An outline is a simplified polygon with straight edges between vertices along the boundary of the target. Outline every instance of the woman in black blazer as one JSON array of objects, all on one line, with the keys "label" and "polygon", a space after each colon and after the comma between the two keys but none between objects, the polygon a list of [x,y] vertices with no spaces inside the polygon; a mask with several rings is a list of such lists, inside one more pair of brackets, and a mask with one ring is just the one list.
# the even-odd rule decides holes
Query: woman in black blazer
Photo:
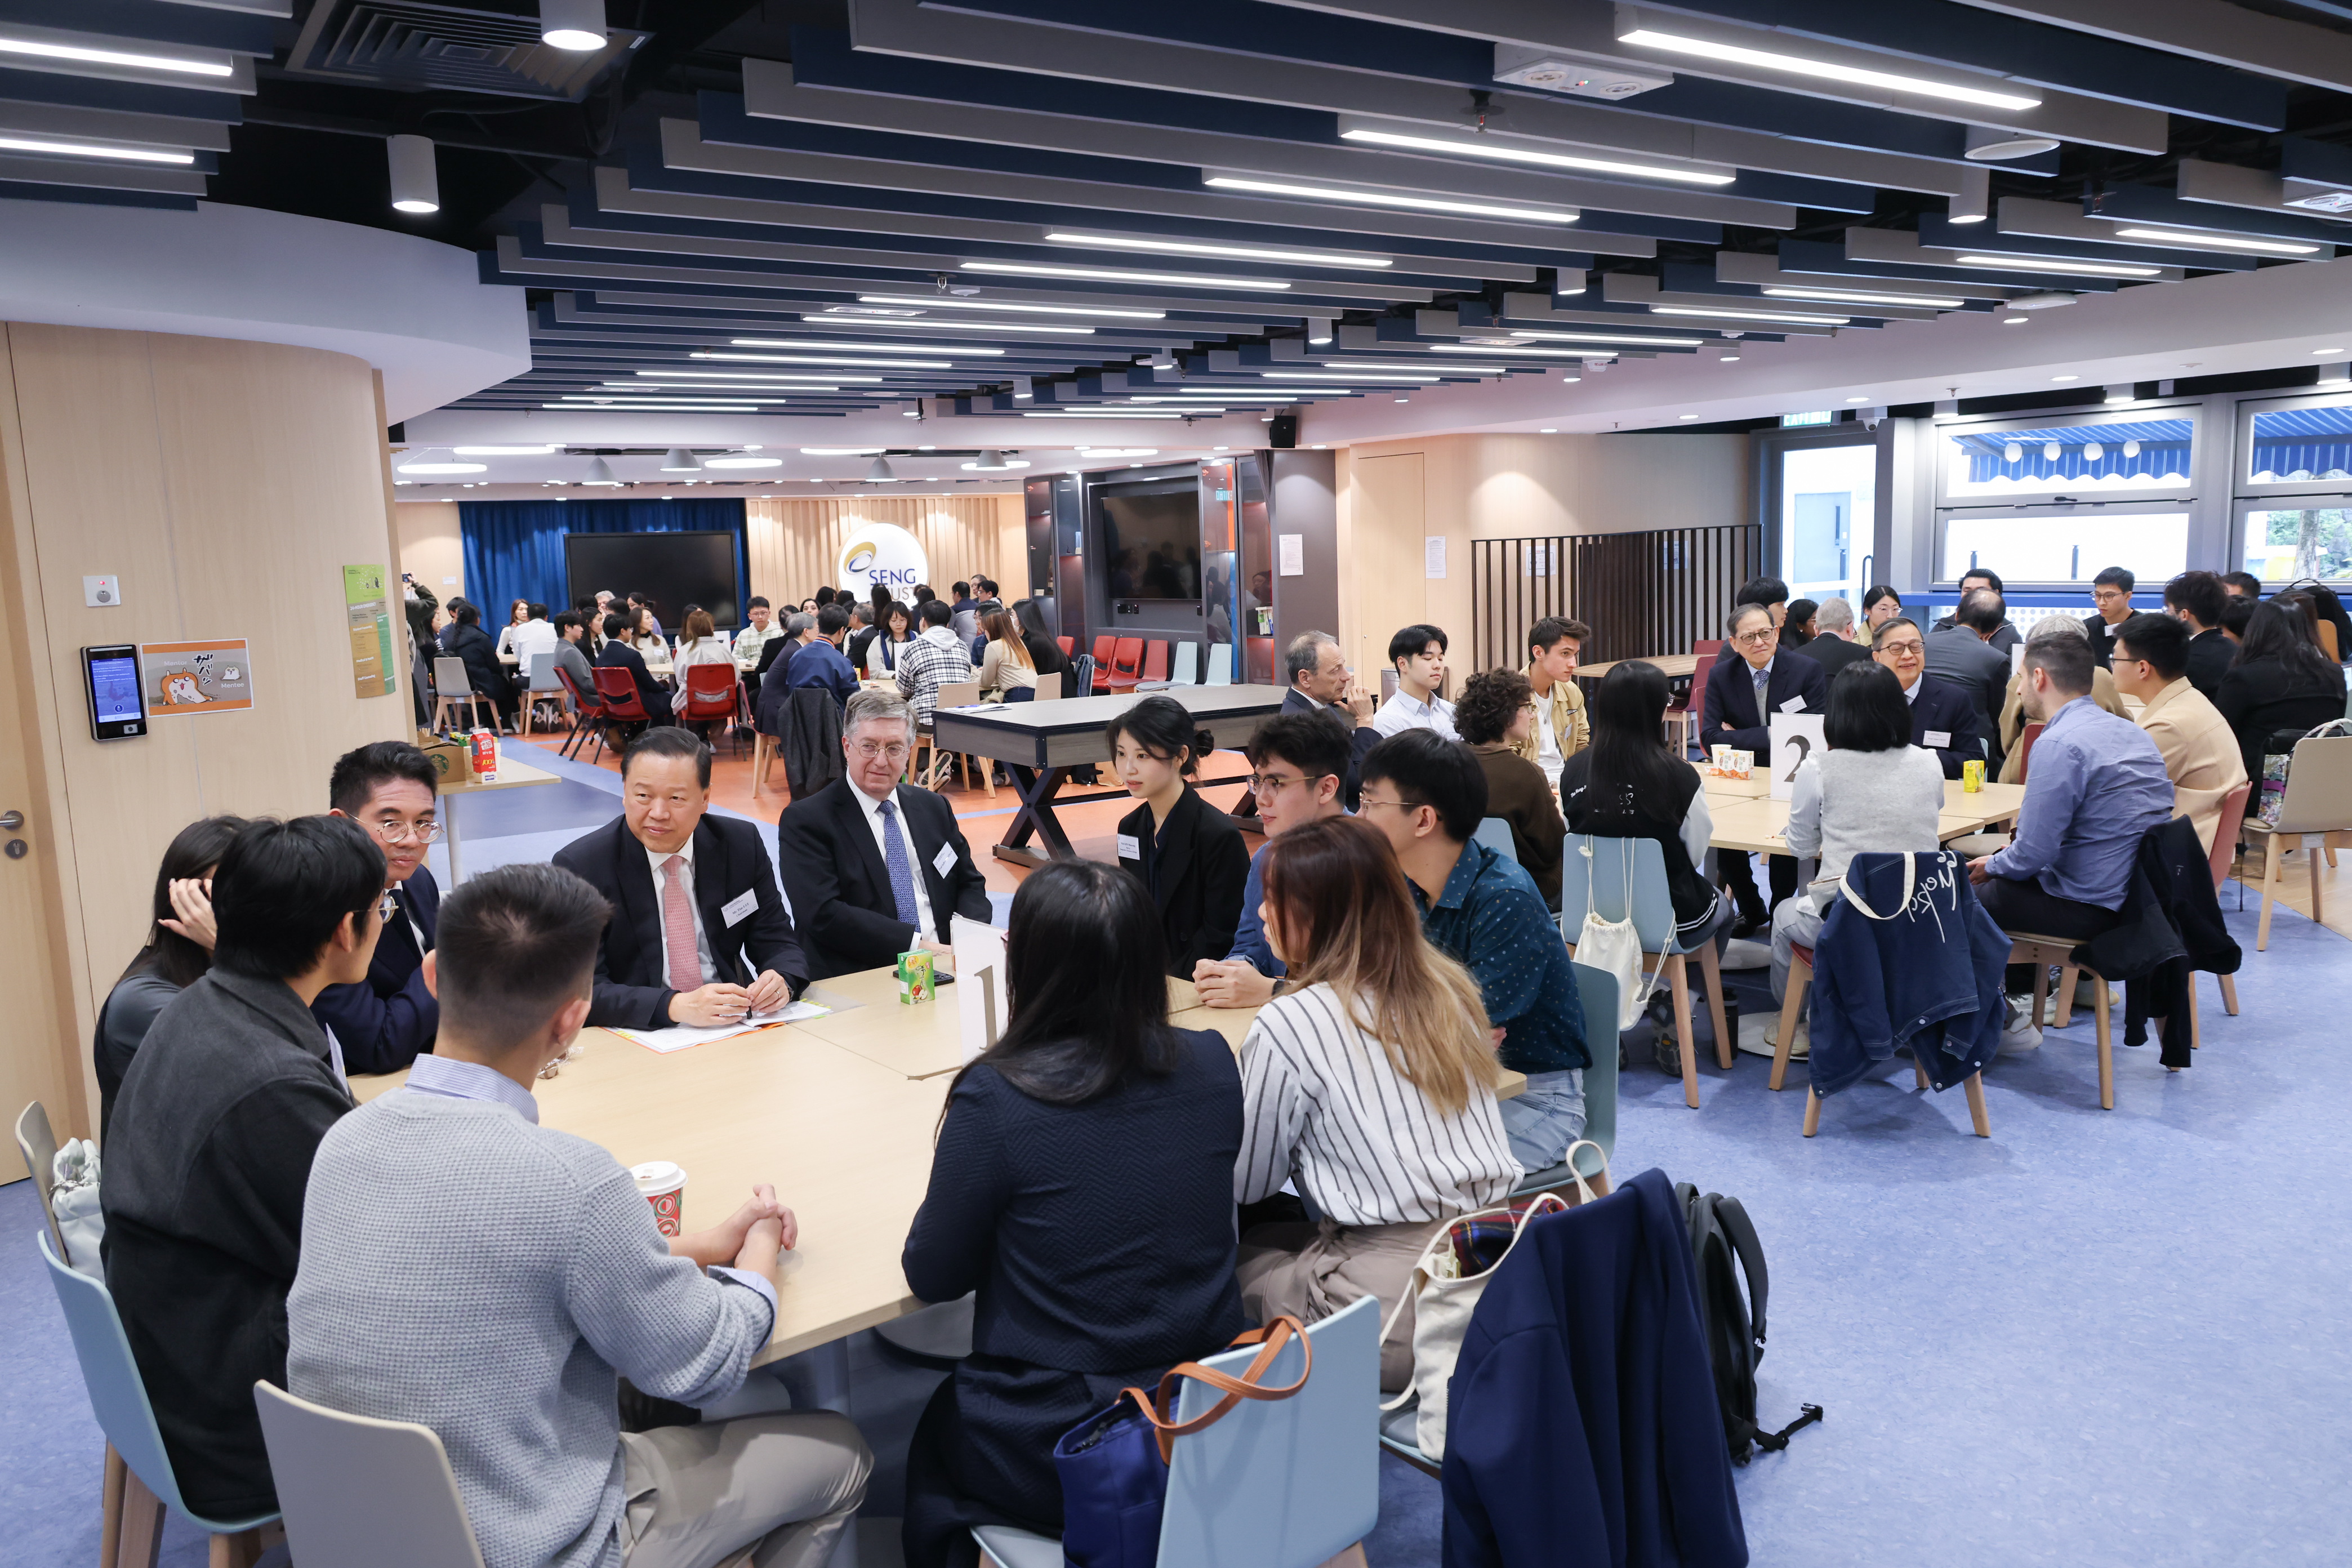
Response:
[{"label": "woman in black blazer", "polygon": [[[1136,882],[1097,861],[1057,860],[1030,874],[1012,901],[1005,973],[1011,1016],[1003,1037],[954,1080],[940,1125],[927,1194],[908,1237],[902,1265],[912,1293],[933,1303],[976,1292],[971,1348],[921,1413],[908,1455],[902,1546],[909,1568],[972,1563],[971,1525],[1003,1523],[1052,1535],[1064,1529],[1063,1494],[1051,1454],[1056,1439],[1132,1386],[1153,1388],[1168,1366],[1223,1350],[1244,1322],[1235,1276],[1234,1171],[1243,1131],[1243,1091],[1232,1049],[1215,1033],[1169,1028],[1155,913]],[[1133,1212],[1148,1192],[1148,1220]]]},{"label": "woman in black blazer", "polygon": [[2234,661],[2224,673],[2215,696],[2215,704],[2237,737],[2249,780],[2253,781],[2259,797],[2264,757],[2277,731],[2302,731],[2347,715],[2347,691],[2343,670],[2315,647],[2304,616],[2271,600],[2257,605],[2247,626]]},{"label": "woman in black blazer", "polygon": [[442,634],[443,656],[463,660],[472,691],[493,704],[502,726],[509,727],[518,708],[512,684],[499,662],[495,643],[481,627],[479,608],[467,600],[459,597],[449,602],[452,623]]},{"label": "woman in black blazer", "polygon": [[1106,726],[1116,773],[1130,795],[1146,803],[1118,821],[1117,844],[1119,865],[1142,880],[1160,911],[1169,973],[1190,979],[1201,959],[1224,959],[1238,930],[1250,856],[1238,826],[1223,813],[1208,805],[1188,781],[1215,743],[1208,731],[1196,730],[1191,714],[1172,699],[1155,695],[1145,699]]}]

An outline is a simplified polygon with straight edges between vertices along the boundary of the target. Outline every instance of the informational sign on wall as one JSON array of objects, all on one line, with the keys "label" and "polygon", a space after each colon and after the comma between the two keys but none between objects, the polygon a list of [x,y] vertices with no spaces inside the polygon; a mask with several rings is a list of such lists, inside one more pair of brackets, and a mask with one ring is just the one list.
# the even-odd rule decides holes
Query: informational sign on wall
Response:
[{"label": "informational sign on wall", "polygon": [[1446,535],[1424,536],[1424,578],[1431,580],[1441,580],[1446,578]]},{"label": "informational sign on wall", "polygon": [[1278,573],[1285,576],[1300,576],[1305,574],[1303,556],[1303,535],[1295,533],[1277,534]]},{"label": "informational sign on wall", "polygon": [[247,643],[240,638],[140,645],[141,675],[151,719],[250,710],[255,704]]},{"label": "informational sign on wall", "polygon": [[388,695],[397,692],[396,666],[388,586],[389,570],[381,564],[344,565],[343,577],[355,695],[363,698]]}]

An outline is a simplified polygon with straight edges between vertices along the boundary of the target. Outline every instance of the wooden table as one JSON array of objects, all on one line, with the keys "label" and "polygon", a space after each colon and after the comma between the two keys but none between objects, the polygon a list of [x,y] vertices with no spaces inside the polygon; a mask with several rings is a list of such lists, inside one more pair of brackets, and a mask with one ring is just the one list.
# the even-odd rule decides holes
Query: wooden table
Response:
[{"label": "wooden table", "polygon": [[1697,655],[1690,653],[1683,654],[1642,656],[1637,659],[1612,660],[1580,666],[1575,676],[1580,680],[1598,680],[1622,663],[1644,662],[1658,668],[1669,681],[1694,679],[1696,673]]},{"label": "wooden table", "polygon": [[[1168,696],[1185,707],[1223,749],[1244,743],[1260,721],[1280,711],[1286,691],[1275,686],[1175,686],[1162,691],[938,709],[933,717],[933,742],[940,752],[966,753],[1005,763],[1019,784],[1023,804],[993,853],[999,858],[1032,868],[1076,855],[1054,812],[1055,804],[1127,797],[1124,789],[1060,796],[1061,785],[1073,767],[1108,763],[1110,752],[1103,726],[1147,696]],[[1045,852],[1027,847],[1033,833],[1045,839]],[[1241,782],[1230,778],[1200,780],[1204,785]]]},{"label": "wooden table", "polygon": [[[1790,803],[1768,798],[1769,784],[1760,776],[1751,781],[1706,779],[1713,830],[1709,842],[1715,849],[1763,854],[1789,854],[1785,836]],[[1947,780],[1937,830],[1941,843],[1985,830],[1990,826],[2014,821],[2021,805],[2025,786],[1987,784],[1974,795],[1964,791],[1958,780]],[[1737,786],[1738,794],[1726,787],[1719,794],[1717,786]]]},{"label": "wooden table", "polygon": [[455,888],[461,880],[459,814],[456,803],[458,796],[553,783],[560,775],[516,760],[499,742],[496,781],[477,783],[468,772],[461,778],[455,774],[441,781],[437,791],[449,803],[439,816],[446,831],[450,885]]}]

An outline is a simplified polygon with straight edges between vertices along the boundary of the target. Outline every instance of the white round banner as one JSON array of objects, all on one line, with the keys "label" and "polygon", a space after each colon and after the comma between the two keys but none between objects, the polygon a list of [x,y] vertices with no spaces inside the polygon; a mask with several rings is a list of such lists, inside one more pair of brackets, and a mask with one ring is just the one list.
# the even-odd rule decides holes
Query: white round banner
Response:
[{"label": "white round banner", "polygon": [[893,598],[903,599],[929,576],[928,560],[922,547],[912,533],[896,525],[871,522],[859,525],[845,542],[838,555],[838,584],[859,590],[862,598],[877,584],[888,590]]}]

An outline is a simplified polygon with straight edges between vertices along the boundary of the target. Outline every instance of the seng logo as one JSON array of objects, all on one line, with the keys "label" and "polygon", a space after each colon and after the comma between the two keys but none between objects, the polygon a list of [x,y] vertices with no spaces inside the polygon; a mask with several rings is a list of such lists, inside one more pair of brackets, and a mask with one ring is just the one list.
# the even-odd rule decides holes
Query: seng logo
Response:
[{"label": "seng logo", "polygon": [[919,542],[906,529],[885,523],[864,523],[844,542],[837,558],[838,580],[858,590],[869,591],[877,584],[898,598],[902,598],[930,574],[927,556]]}]

